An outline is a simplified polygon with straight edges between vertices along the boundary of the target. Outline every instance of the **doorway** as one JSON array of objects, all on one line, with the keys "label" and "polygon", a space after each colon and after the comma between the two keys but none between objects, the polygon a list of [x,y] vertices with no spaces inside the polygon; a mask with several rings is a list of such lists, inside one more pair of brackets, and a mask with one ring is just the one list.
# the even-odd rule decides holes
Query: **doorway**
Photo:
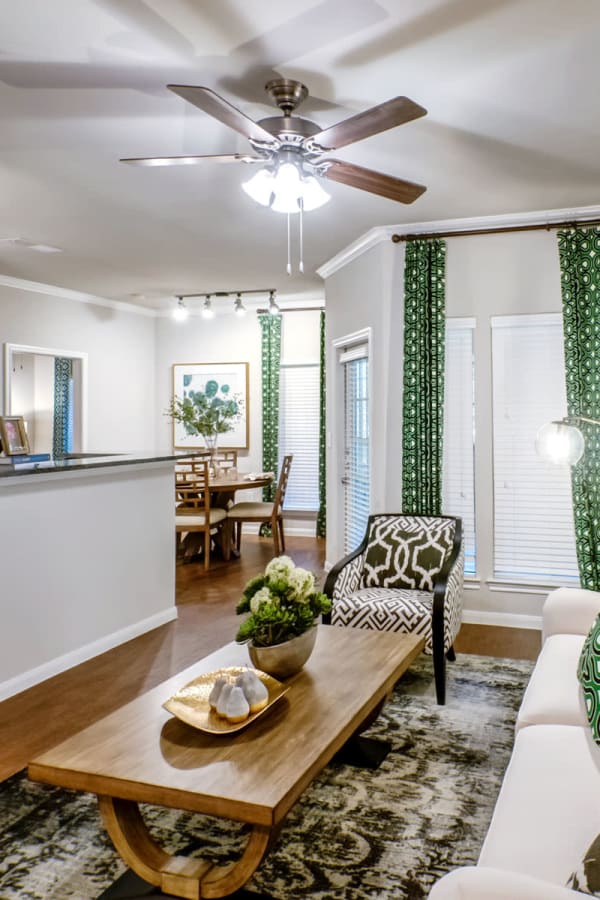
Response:
[{"label": "doorway", "polygon": [[343,549],[345,554],[354,550],[360,543],[365,533],[370,507],[370,447],[369,348],[368,337],[362,336],[340,349],[338,359],[343,372],[343,395],[342,474],[341,481],[343,488]]},{"label": "doorway", "polygon": [[87,354],[57,349],[5,343],[4,415],[21,415],[25,421],[31,452],[57,455],[84,451],[86,440],[85,416],[87,377]]}]

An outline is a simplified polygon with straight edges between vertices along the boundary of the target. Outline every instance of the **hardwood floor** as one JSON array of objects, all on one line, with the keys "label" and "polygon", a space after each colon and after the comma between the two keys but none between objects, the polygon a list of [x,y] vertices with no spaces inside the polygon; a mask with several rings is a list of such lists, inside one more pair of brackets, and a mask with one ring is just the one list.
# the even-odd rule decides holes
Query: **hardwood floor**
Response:
[{"label": "hardwood floor", "polygon": [[[247,580],[261,570],[272,556],[272,541],[244,535],[242,557],[228,563],[213,561],[207,574],[201,564],[176,565],[178,619],[52,678],[0,704],[0,781],[25,767],[30,759],[146,691],[234,638],[239,622],[235,612],[235,605]],[[535,659],[540,645],[540,632],[464,624],[456,646],[457,652]],[[297,564],[318,573],[323,571],[325,544],[323,540],[289,536],[287,550]]]}]

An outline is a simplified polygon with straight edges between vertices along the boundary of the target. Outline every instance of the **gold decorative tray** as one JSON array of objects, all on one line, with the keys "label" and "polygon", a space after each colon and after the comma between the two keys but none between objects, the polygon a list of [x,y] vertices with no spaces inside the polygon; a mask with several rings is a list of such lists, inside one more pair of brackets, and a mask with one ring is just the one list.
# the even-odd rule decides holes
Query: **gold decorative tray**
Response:
[{"label": "gold decorative tray", "polygon": [[164,703],[163,707],[180,720],[203,731],[213,734],[228,734],[240,730],[268,711],[287,691],[288,687],[269,675],[257,669],[253,670],[265,685],[269,694],[267,706],[255,713],[251,714],[242,722],[231,723],[217,715],[210,707],[209,696],[215,681],[220,676],[228,676],[234,678],[250,668],[239,666],[223,668],[203,675],[193,680],[180,689]]}]

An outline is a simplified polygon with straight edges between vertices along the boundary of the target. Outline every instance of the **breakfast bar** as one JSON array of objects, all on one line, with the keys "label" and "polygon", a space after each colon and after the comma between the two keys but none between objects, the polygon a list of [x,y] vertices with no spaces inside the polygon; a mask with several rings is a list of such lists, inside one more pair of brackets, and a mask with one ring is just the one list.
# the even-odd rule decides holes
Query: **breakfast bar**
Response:
[{"label": "breakfast bar", "polygon": [[176,618],[174,541],[173,478],[175,454],[140,453],[66,458],[19,465],[0,464],[0,599],[2,623],[0,630],[0,700],[17,693],[57,673]]}]

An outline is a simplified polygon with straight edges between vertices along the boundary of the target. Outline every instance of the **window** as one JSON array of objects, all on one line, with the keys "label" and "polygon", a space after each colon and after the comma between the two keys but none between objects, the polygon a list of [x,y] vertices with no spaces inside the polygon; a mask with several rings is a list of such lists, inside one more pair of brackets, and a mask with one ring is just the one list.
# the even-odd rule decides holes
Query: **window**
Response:
[{"label": "window", "polygon": [[341,353],[339,358],[344,370],[344,468],[342,481],[344,486],[344,552],[348,553],[359,545],[365,533],[370,505],[369,421],[368,371],[369,367],[367,344],[351,346]]},{"label": "window", "polygon": [[320,368],[318,364],[282,365],[280,371],[279,453],[279,470],[285,454],[294,454],[284,504],[285,511],[306,512],[316,512],[319,507],[319,413],[320,405],[319,390]]},{"label": "window", "polygon": [[542,583],[578,583],[569,469],[543,462],[536,454],[534,444],[537,430],[548,421],[561,418],[566,412],[566,402],[562,324],[560,315],[546,315],[492,317],[493,429],[494,502],[494,574],[498,579]]},{"label": "window", "polygon": [[465,552],[465,574],[474,576],[476,572],[474,462],[474,387],[473,331],[476,322],[472,319],[448,319],[446,325],[443,458],[442,505],[443,513],[461,517],[463,528],[463,544]]}]

